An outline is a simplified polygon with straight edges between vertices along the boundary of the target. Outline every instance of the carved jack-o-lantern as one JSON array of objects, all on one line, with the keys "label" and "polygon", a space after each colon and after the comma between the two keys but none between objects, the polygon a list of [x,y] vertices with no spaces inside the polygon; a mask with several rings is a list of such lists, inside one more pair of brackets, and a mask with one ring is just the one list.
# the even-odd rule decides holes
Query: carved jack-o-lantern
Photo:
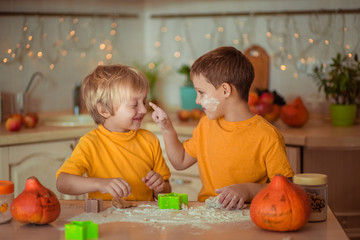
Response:
[{"label": "carved jack-o-lantern", "polygon": [[36,177],[29,177],[26,181],[25,190],[15,198],[11,205],[11,213],[14,219],[22,223],[31,223],[41,225],[49,223],[56,220],[60,214],[60,203],[56,195],[50,190],[46,188],[40,183]]},{"label": "carved jack-o-lantern", "polygon": [[272,180],[270,184],[259,192],[252,201],[250,208],[250,215],[253,222],[259,227],[267,230],[278,231],[292,231],[297,230],[304,226],[308,219],[311,211],[311,207],[309,199],[304,190],[298,186],[290,182],[283,176],[275,176]]}]

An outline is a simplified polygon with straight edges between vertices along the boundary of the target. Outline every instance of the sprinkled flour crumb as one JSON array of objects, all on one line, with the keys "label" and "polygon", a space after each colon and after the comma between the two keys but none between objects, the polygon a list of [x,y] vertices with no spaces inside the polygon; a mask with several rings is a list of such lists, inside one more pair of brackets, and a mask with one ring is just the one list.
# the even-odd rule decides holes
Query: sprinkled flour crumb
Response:
[{"label": "sprinkled flour crumb", "polygon": [[205,200],[205,204],[207,208],[222,208],[221,204],[219,203],[219,199],[221,195],[221,194],[215,197],[209,197],[209,198]]},{"label": "sprinkled flour crumb", "polygon": [[157,205],[141,205],[131,208],[121,209],[113,207],[109,208],[102,212],[98,213],[83,213],[67,220],[72,221],[92,221],[95,223],[100,224],[110,222],[133,222],[153,224],[162,229],[166,229],[166,224],[170,224],[172,225],[176,224],[180,225],[189,224],[193,227],[207,229],[211,228],[211,224],[228,223],[237,223],[242,222],[241,226],[244,228],[252,227],[253,225],[250,218],[250,212],[248,208],[240,210],[228,211],[222,209],[208,208],[205,205],[189,207],[181,210],[165,209],[159,209]]}]

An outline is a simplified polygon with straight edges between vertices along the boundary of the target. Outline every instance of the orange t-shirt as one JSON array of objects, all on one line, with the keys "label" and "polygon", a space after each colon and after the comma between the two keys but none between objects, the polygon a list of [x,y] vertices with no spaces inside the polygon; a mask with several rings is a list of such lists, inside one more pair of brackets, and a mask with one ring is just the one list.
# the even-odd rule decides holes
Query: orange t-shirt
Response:
[{"label": "orange t-shirt", "polygon": [[198,201],[203,201],[211,196],[216,196],[215,189],[220,188],[234,184],[245,183],[265,183],[272,179],[276,174],[281,174],[289,178],[294,174],[287,159],[284,139],[280,132],[272,125],[259,115],[253,117],[244,121],[234,122],[229,122],[222,118],[215,120],[210,120],[206,115],[201,119],[197,127],[194,129],[192,137],[183,143],[186,152],[191,156],[197,159],[200,176],[203,186],[198,196]]},{"label": "orange t-shirt", "polygon": [[[82,137],[73,152],[70,158],[66,160],[57,172],[56,177],[62,172],[81,176],[85,173],[87,177],[102,178],[122,178],[130,184],[131,190],[131,194],[125,199],[130,200],[135,200],[150,201],[154,200],[153,195],[153,190],[149,189],[142,180],[150,170],[157,172],[167,181],[170,177],[170,171],[163,157],[159,141],[155,135],[149,131],[141,129],[124,133],[114,132],[109,131],[100,124],[98,128],[93,130]],[[87,193],[89,198],[99,198],[110,201],[113,197],[109,194],[104,194],[100,192]]]}]

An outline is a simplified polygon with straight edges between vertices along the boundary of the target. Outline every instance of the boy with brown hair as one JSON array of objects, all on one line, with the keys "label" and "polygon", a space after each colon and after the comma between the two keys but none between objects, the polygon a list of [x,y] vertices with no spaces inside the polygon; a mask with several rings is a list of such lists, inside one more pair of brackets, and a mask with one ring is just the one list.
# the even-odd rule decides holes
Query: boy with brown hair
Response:
[{"label": "boy with brown hair", "polygon": [[89,198],[99,198],[110,201],[113,197],[124,197],[128,200],[137,200],[150,201],[157,197],[158,193],[171,193],[171,187],[169,182],[170,172],[164,160],[160,146],[159,141],[153,133],[140,128],[143,119],[147,111],[146,101],[149,90],[148,82],[144,74],[132,67],[121,65],[111,65],[109,66],[99,66],[83,80],[82,89],[82,94],[88,110],[98,127],[85,135],[80,139],[70,158],[63,164],[56,174],[57,180],[56,184],[58,191],[65,194],[76,195],[87,193]]},{"label": "boy with brown hair", "polygon": [[182,143],[178,139],[170,119],[164,111],[152,103],[150,103],[154,110],[152,118],[159,126],[162,132],[168,157],[175,169],[180,170],[186,169],[197,162],[201,180],[203,185],[198,197],[198,201],[204,201],[208,198],[220,194],[219,202],[225,209],[238,209],[242,207],[245,201],[250,201],[275,175],[280,174],[290,178],[294,174],[287,159],[284,139],[280,132],[272,125],[259,115],[254,115],[250,110],[247,103],[250,86],[254,78],[254,70],[250,61],[239,51],[232,47],[220,47],[203,55],[195,61],[191,68],[190,75],[197,93],[196,103],[201,105],[206,115],[202,117],[194,131],[191,138]]}]

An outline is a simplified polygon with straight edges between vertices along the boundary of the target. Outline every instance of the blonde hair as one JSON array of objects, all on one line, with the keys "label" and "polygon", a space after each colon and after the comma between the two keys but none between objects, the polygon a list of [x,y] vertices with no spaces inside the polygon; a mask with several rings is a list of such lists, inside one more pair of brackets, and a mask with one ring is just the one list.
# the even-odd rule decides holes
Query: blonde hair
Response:
[{"label": "blonde hair", "polygon": [[141,94],[147,95],[149,91],[149,86],[147,78],[143,73],[132,67],[123,65],[109,65],[107,66],[98,66],[94,71],[84,78],[82,85],[82,95],[88,111],[96,124],[104,124],[105,118],[98,112],[98,105],[100,104],[102,108],[105,108],[112,116],[123,101],[129,99],[134,96],[143,95]]}]

